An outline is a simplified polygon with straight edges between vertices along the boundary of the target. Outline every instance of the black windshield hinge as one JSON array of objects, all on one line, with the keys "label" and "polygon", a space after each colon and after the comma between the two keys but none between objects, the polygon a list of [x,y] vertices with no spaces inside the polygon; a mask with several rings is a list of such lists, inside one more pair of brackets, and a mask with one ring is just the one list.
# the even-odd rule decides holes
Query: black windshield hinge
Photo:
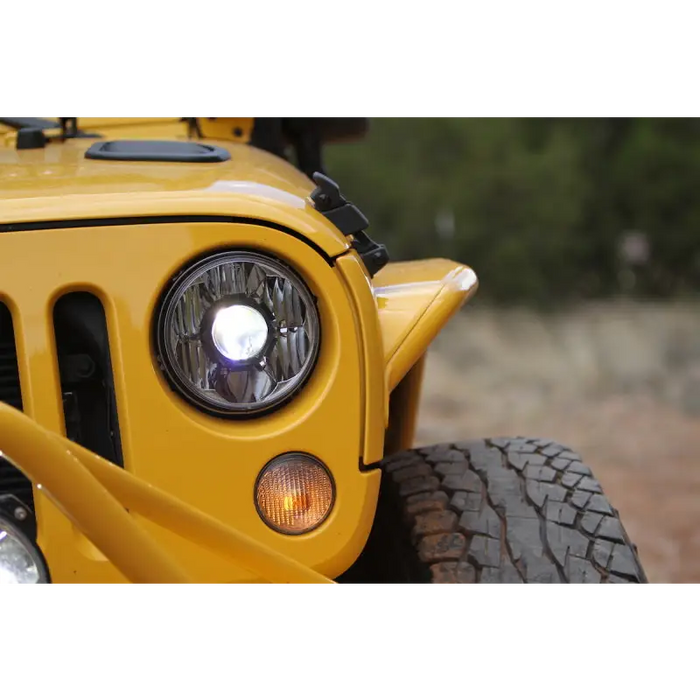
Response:
[{"label": "black windshield hinge", "polygon": [[[59,118],[57,121],[37,118],[0,118],[0,123],[17,130],[16,146],[17,150],[36,149],[43,148],[49,143],[55,141],[64,141],[75,138],[100,138],[99,134],[82,132],[78,126],[78,118]],[[51,135],[52,131],[60,131],[60,136]]]},{"label": "black windshield hinge", "polygon": [[185,123],[187,127],[189,139],[204,138],[199,123],[198,118],[181,118],[180,121]]},{"label": "black windshield hinge", "polygon": [[76,138],[79,133],[78,126],[78,122],[77,118],[59,118],[60,125],[61,129],[61,136],[63,140],[70,138]]},{"label": "black windshield hinge", "polygon": [[355,205],[345,199],[341,193],[338,185],[332,179],[316,171],[313,176],[313,180],[317,186],[311,195],[311,199],[317,211],[322,214],[346,236],[352,236],[353,242],[352,247],[357,251],[364,263],[371,277],[381,270],[389,261],[389,256],[385,246],[375,242],[366,234],[365,230],[369,225],[369,221]]},{"label": "black windshield hinge", "polygon": [[78,118],[59,118],[59,120],[61,131],[61,140],[73,139],[74,138],[87,138],[92,139],[97,138],[101,138],[101,135],[97,133],[90,133],[82,131],[79,127],[78,122]]}]

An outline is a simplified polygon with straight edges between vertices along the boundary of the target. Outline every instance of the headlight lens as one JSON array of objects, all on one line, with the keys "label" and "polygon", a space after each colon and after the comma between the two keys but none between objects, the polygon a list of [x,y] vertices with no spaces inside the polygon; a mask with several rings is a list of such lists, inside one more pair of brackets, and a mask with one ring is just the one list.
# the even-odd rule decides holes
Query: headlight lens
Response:
[{"label": "headlight lens", "polygon": [[48,582],[48,577],[42,557],[36,548],[27,537],[4,519],[0,518],[0,584],[36,584]]},{"label": "headlight lens", "polygon": [[225,416],[257,414],[278,405],[291,397],[304,383],[313,368],[318,352],[320,338],[319,317],[314,298],[297,274],[280,261],[261,254],[241,251],[213,255],[185,271],[165,295],[156,324],[156,349],[166,376],[190,400],[201,408]]}]

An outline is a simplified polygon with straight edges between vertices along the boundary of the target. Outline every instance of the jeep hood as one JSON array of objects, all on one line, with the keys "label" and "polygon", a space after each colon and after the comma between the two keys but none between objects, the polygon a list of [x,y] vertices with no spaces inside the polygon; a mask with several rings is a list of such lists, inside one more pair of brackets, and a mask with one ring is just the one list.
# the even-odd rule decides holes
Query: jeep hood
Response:
[{"label": "jeep hood", "polygon": [[12,231],[12,224],[47,221],[60,222],[84,219],[156,216],[231,216],[257,219],[293,229],[332,257],[343,254],[350,247],[347,239],[314,208],[307,199],[315,185],[291,164],[265,151],[244,145],[203,141],[230,151],[231,159],[220,163],[195,163],[91,160],[85,157],[85,152],[95,141],[91,139],[80,138],[35,149],[0,148],[0,228]]}]

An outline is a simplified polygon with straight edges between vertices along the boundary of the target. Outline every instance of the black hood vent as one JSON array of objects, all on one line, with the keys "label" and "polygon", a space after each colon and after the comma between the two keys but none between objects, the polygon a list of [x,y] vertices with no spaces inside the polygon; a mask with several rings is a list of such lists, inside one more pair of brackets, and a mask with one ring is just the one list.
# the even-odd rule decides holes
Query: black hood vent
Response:
[{"label": "black hood vent", "polygon": [[219,147],[188,141],[125,140],[97,142],[86,151],[85,157],[89,159],[121,161],[141,161],[195,163],[218,163],[230,160],[231,156],[227,150]]}]

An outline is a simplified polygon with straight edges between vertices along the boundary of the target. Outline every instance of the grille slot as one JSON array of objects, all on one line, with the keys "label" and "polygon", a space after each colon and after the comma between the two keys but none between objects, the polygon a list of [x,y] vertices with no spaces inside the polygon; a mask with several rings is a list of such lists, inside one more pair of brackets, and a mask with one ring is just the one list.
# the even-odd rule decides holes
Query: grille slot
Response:
[{"label": "grille slot", "polygon": [[[11,313],[6,305],[0,302],[0,401],[20,410],[23,408],[19,375],[14,331]],[[31,483],[24,475],[6,460],[0,457],[0,495],[13,494],[26,505],[33,509],[33,493]]]},{"label": "grille slot", "polygon": [[8,404],[19,410],[22,410],[22,403],[13,324],[10,312],[6,305],[0,302],[0,401]]},{"label": "grille slot", "polygon": [[61,297],[56,303],[54,309],[54,326],[63,400],[66,435],[68,439],[83,446],[115,464],[123,466],[121,445],[107,323],[104,307],[98,297],[86,292],[72,292]]}]

